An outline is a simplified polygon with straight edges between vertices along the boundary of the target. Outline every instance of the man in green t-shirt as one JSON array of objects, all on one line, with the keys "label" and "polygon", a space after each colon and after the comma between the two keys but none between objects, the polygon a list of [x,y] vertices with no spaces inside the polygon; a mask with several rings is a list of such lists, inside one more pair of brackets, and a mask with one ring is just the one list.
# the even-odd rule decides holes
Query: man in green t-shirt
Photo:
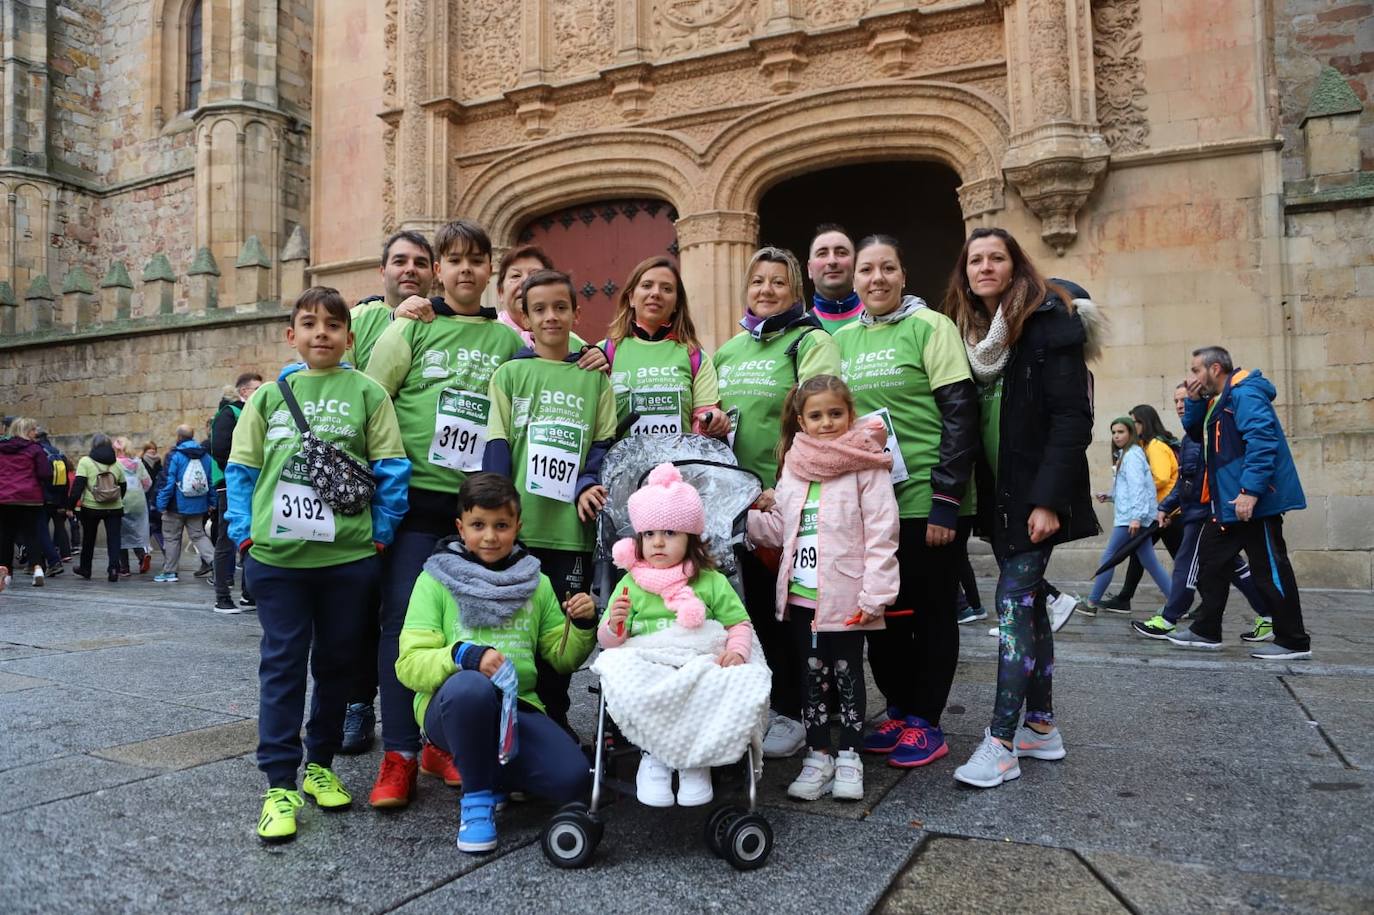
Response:
[{"label": "man in green t-shirt", "polygon": [[359,302],[350,312],[354,343],[344,359],[359,370],[366,371],[375,344],[396,317],[407,317],[428,323],[434,319],[434,310],[428,298],[434,278],[434,254],[429,242],[421,233],[403,229],[389,237],[383,246],[380,271],[384,290],[384,296],[371,296]]}]

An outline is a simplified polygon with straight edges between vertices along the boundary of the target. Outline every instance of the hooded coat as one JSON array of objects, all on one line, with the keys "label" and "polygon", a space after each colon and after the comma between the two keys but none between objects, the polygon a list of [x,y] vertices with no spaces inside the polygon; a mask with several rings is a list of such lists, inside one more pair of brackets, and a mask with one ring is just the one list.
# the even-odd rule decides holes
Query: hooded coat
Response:
[{"label": "hooded coat", "polygon": [[200,496],[189,496],[181,492],[179,485],[184,471],[191,460],[201,461],[207,482],[213,479],[211,461],[206,449],[193,440],[186,440],[179,443],[169,456],[166,463],[166,470],[156,498],[156,509],[161,512],[172,511],[182,515],[202,515],[208,513],[213,489]]},{"label": "hooded coat", "polygon": [[[1004,367],[997,474],[981,456],[976,473],[979,512],[976,530],[1013,554],[1097,535],[1101,529],[1092,503],[1086,450],[1092,439],[1093,412],[1090,375],[1085,362],[1099,353],[1106,321],[1082,287],[1054,279],[1074,297],[1072,311],[1057,295],[1049,294],[1026,321]],[[1031,544],[1027,525],[1031,511],[1039,505],[1053,509],[1061,525],[1055,535],[1039,544]]]},{"label": "hooded coat", "polygon": [[1258,497],[1252,518],[1270,517],[1306,507],[1305,495],[1281,425],[1272,403],[1277,395],[1274,385],[1257,370],[1237,370],[1229,377],[1221,392],[1209,401],[1188,400],[1183,422],[1187,436],[1203,445],[1204,474],[1200,499],[1209,505],[1212,520],[1225,525],[1238,521],[1233,502],[1241,493]]},{"label": "hooded coat", "polygon": [[0,439],[0,504],[31,505],[40,506],[44,504],[44,484],[51,481],[51,464],[42,446],[36,441],[15,436]]}]

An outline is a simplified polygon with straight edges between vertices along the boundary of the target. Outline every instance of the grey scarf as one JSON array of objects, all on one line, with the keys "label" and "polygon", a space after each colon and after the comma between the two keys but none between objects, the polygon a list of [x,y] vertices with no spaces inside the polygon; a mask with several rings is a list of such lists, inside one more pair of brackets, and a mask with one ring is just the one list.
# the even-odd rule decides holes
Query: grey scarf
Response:
[{"label": "grey scarf", "polygon": [[430,555],[423,568],[448,589],[457,603],[460,623],[467,629],[504,625],[532,598],[540,579],[540,563],[533,555],[525,554],[504,570],[492,569],[475,560],[456,543],[449,543],[447,547]]},{"label": "grey scarf", "polygon": [[858,319],[861,324],[868,325],[890,323],[897,323],[920,309],[928,307],[926,302],[919,297],[911,295],[905,295],[897,309],[880,316],[874,316],[865,308],[860,314]]}]

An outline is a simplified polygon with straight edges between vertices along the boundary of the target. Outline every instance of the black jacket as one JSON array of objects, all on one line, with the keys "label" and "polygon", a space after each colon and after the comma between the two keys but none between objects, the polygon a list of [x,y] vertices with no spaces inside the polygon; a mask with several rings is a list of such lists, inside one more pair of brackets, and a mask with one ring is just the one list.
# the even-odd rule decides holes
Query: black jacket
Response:
[{"label": "black jacket", "polygon": [[222,473],[226,468],[231,450],[233,433],[244,403],[236,399],[222,398],[211,425],[209,452]]},{"label": "black jacket", "polygon": [[1082,319],[1051,294],[1024,324],[1020,339],[1011,350],[1004,372],[1000,419],[998,470],[995,481],[985,456],[980,454],[976,476],[979,512],[977,530],[1009,555],[1032,549],[1026,525],[1032,509],[1037,506],[1051,507],[1059,516],[1060,531],[1039,546],[1054,545],[1097,535],[1101,530],[1092,504],[1086,450],[1091,442],[1093,416],[1085,351],[1089,330]]}]

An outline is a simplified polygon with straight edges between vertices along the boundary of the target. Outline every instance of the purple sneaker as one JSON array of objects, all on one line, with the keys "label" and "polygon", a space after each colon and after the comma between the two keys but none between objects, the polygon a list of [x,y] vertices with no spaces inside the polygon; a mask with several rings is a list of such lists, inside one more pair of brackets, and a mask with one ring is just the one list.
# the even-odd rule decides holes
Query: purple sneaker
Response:
[{"label": "purple sneaker", "polygon": [[896,747],[892,750],[887,763],[895,767],[906,768],[919,767],[933,762],[948,754],[948,746],[940,728],[931,726],[922,719],[913,716],[907,719],[913,725],[902,733]]},{"label": "purple sneaker", "polygon": [[887,710],[888,719],[878,726],[876,730],[862,738],[862,750],[867,753],[884,754],[892,752],[901,740],[903,733],[913,726],[912,719],[902,715],[899,709],[890,706]]}]

